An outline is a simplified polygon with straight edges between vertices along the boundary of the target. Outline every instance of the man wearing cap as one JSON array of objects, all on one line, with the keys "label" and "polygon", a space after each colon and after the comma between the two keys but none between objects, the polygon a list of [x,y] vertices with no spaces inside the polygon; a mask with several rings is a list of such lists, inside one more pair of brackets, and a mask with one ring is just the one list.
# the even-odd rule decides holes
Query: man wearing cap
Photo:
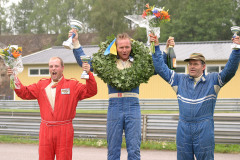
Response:
[{"label": "man wearing cap", "polygon": [[[170,84],[177,95],[179,106],[179,119],[176,138],[177,142],[177,160],[193,160],[195,155],[198,160],[214,160],[214,149],[215,145],[214,138],[214,124],[213,115],[218,93],[221,88],[234,76],[238,68],[240,57],[240,50],[233,50],[227,63],[222,72],[218,73],[211,73],[206,76],[204,71],[206,67],[206,63],[205,58],[201,53],[192,53],[189,58],[185,59],[185,62],[188,62],[188,66],[189,74],[180,74],[176,73],[168,68],[164,62],[161,50],[160,51],[158,40],[151,38],[151,41],[155,41],[155,47],[156,53],[152,55],[155,70],[164,80]],[[239,37],[237,37],[232,41],[239,44]]]}]

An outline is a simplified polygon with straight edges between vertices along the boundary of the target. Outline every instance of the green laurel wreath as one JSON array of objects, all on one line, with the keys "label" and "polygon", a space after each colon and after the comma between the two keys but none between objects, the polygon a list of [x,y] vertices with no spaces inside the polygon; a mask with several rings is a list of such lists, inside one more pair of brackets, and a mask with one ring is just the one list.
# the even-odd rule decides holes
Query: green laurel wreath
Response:
[{"label": "green laurel wreath", "polygon": [[132,49],[130,55],[130,56],[134,58],[134,60],[130,68],[128,68],[121,70],[118,69],[116,64],[117,56],[112,54],[106,55],[104,55],[105,50],[115,37],[111,36],[112,37],[108,37],[106,41],[101,43],[99,47],[100,47],[99,51],[93,55],[92,63],[94,71],[104,82],[119,90],[124,91],[129,91],[134,88],[138,87],[141,83],[147,83],[149,79],[154,73],[154,68],[151,55],[149,53],[149,48],[145,46],[142,42],[136,41],[132,41]]}]

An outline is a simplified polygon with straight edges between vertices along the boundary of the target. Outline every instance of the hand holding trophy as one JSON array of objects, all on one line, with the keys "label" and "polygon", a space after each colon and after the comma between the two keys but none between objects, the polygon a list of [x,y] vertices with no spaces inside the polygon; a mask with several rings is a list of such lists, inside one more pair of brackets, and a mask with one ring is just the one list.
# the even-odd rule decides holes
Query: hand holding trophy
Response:
[{"label": "hand holding trophy", "polygon": [[[237,33],[240,31],[240,27],[238,26],[233,26],[232,28],[231,26],[231,31],[234,33],[233,38],[234,38],[238,37]],[[238,43],[233,43],[231,46],[232,49],[235,50],[239,50],[240,48],[240,43],[238,38]]]},{"label": "hand holding trophy", "polygon": [[[80,56],[81,59],[83,63],[89,63],[89,62],[91,58],[90,56]],[[89,79],[89,76],[87,72],[85,71],[87,70],[83,70],[83,72],[81,76],[82,79]]]},{"label": "hand holding trophy", "polygon": [[[80,29],[84,27],[83,26],[81,22],[77,20],[72,19],[71,21],[70,19],[70,24],[71,28],[78,30],[76,31],[82,30]],[[62,45],[67,49],[73,49],[73,47],[72,40],[75,36],[74,32],[71,37],[68,37],[70,38],[66,41],[64,41]]]}]

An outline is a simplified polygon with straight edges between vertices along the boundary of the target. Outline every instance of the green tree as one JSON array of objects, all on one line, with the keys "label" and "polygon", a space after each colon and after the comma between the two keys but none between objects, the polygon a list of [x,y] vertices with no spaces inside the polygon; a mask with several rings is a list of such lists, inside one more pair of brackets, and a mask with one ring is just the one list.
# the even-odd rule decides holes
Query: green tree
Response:
[{"label": "green tree", "polygon": [[[224,40],[228,39],[231,33],[230,28],[232,25],[232,9],[233,1],[231,0],[199,0],[192,1],[186,0],[179,1],[175,0],[165,0],[166,5],[169,9],[169,13],[171,14],[171,23],[166,24],[167,29],[166,34],[174,36],[177,41],[203,41]],[[164,35],[163,39],[167,40],[167,35]]]},{"label": "green tree", "polygon": [[29,27],[29,18],[33,10],[34,2],[34,0],[24,0],[20,1],[17,7],[12,7],[17,9],[15,10],[14,14],[16,15],[12,15],[15,20],[15,22],[13,23],[15,30],[19,33],[28,33],[30,32]]},{"label": "green tree", "polygon": [[[82,22],[83,23],[83,27],[81,31],[82,32],[86,33],[91,31],[91,30],[89,27],[89,22],[91,18],[90,15],[90,11],[92,7],[92,6],[95,2],[97,0],[76,0],[74,4],[72,5],[74,5],[71,13],[73,19],[76,19]],[[93,31],[95,29],[93,28],[92,28]]]},{"label": "green tree", "polygon": [[129,11],[130,7],[129,5],[131,1],[127,0],[121,0],[123,1],[115,0],[96,0],[92,7],[90,11],[90,21],[89,23],[90,27],[95,29],[99,32],[100,38],[101,40],[105,40],[106,37],[112,35],[110,34],[115,34],[126,31],[127,27],[127,24],[124,15],[127,15],[128,11]]},{"label": "green tree", "polygon": [[7,11],[5,5],[9,0],[0,0],[0,36],[2,33],[3,28],[6,28],[6,17],[5,12]]},{"label": "green tree", "polygon": [[238,0],[233,0],[232,3],[232,20],[231,18],[233,25],[238,25],[239,27],[240,23],[240,1]]}]

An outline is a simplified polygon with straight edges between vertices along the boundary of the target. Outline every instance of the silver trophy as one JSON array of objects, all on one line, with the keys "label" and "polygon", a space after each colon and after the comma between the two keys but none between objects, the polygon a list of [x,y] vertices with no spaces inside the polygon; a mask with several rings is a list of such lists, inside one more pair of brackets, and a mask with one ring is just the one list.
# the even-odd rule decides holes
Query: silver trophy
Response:
[{"label": "silver trophy", "polygon": [[[73,28],[77,30],[77,31],[82,30],[80,29],[84,27],[83,26],[81,22],[77,20],[72,19],[71,21],[70,19],[70,24],[71,28]],[[68,37],[70,38],[66,41],[64,41],[62,45],[67,49],[73,49],[73,47],[72,40],[75,36],[74,32],[71,37]]]},{"label": "silver trophy", "polygon": [[[85,62],[89,63],[89,62],[91,58],[90,56],[80,56],[81,59],[83,63]],[[84,79],[89,79],[89,76],[85,70],[84,70],[82,74],[81,73],[81,78]]]},{"label": "silver trophy", "polygon": [[[234,38],[239,35],[236,34],[240,31],[240,27],[238,26],[235,26],[231,27],[232,34],[233,33],[234,33],[233,38]],[[240,49],[240,45],[235,43],[234,42],[231,46],[232,49],[236,50]]]}]

